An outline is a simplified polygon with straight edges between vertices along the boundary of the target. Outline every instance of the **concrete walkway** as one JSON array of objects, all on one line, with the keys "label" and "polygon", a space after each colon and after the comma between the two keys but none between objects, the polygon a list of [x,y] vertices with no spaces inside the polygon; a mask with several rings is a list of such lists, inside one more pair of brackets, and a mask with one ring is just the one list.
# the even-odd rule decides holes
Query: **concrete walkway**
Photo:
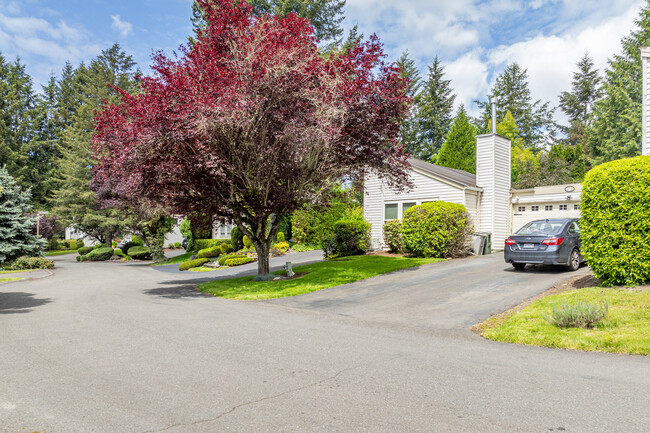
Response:
[{"label": "concrete walkway", "polygon": [[196,277],[166,273],[135,262],[79,263],[60,257],[52,277],[0,285],[0,430],[9,433],[38,431],[44,433],[249,432],[650,432],[650,359],[646,357],[574,352],[488,342],[468,331],[466,325],[572,275],[542,268],[514,274],[498,255],[429,265],[294,298],[256,302],[213,298],[195,290]]}]

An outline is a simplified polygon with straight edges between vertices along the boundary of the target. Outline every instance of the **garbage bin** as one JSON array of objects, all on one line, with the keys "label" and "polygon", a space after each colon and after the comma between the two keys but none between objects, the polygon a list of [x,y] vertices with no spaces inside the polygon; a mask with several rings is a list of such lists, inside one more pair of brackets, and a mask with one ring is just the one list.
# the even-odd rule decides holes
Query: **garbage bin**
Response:
[{"label": "garbage bin", "polygon": [[481,234],[485,236],[485,244],[483,252],[483,254],[487,255],[492,253],[491,244],[491,232],[486,232]]},{"label": "garbage bin", "polygon": [[475,233],[472,235],[471,246],[471,250],[474,254],[478,255],[482,255],[485,249],[486,237],[484,233]]}]

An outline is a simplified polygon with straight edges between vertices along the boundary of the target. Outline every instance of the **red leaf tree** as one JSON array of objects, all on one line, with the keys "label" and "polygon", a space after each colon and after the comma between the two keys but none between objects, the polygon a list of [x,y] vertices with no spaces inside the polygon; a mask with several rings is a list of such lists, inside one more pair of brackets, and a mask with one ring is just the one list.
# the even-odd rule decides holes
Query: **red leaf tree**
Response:
[{"label": "red leaf tree", "polygon": [[125,200],[147,200],[176,214],[204,213],[224,221],[233,220],[253,243],[258,254],[258,277],[269,275],[268,253],[282,217],[306,203],[322,203],[332,184],[343,179],[356,179],[371,169],[395,188],[408,186],[408,164],[402,148],[397,145],[400,124],[407,113],[409,101],[404,92],[405,84],[395,66],[386,64],[380,44],[376,37],[328,58],[320,54],[309,22],[293,14],[286,17],[267,16],[253,17],[250,6],[242,2],[236,5],[230,0],[211,0],[215,7],[205,7],[207,26],[192,45],[184,48],[181,58],[170,59],[161,53],[154,55],[154,76],[141,78],[140,92],[134,96],[122,91],[122,104],[108,107],[97,115],[93,147],[99,162],[94,172],[95,187]]}]

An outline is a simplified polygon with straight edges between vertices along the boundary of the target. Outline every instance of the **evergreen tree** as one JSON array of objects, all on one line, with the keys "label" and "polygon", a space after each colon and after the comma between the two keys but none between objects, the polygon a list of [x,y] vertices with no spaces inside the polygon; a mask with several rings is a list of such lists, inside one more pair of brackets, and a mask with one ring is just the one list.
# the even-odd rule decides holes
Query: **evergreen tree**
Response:
[{"label": "evergreen tree", "polygon": [[[553,119],[553,109],[549,108],[550,102],[533,101],[529,90],[527,70],[520,67],[516,62],[507,66],[504,72],[497,78],[494,86],[491,90],[492,96],[497,97],[497,118],[502,118],[510,111],[519,129],[525,147],[529,148],[535,153],[542,149],[548,139],[555,137],[555,123]],[[490,132],[489,123],[491,116],[491,103],[476,100],[477,105],[483,110],[482,118],[476,119],[482,130],[486,133]]]},{"label": "evergreen tree", "polygon": [[400,77],[408,80],[408,85],[406,93],[412,101],[410,116],[403,121],[400,132],[402,145],[403,144],[407,152],[414,156],[420,148],[418,133],[417,111],[419,98],[419,92],[421,85],[421,78],[413,60],[409,58],[409,54],[406,50],[396,63],[400,70]]},{"label": "evergreen tree", "polygon": [[477,133],[476,128],[472,125],[463,104],[461,105],[451,126],[445,142],[442,146],[437,158],[437,164],[448,167],[466,171],[472,173],[476,173],[476,137]]},{"label": "evergreen tree", "polygon": [[42,256],[46,244],[44,240],[31,234],[31,230],[34,224],[34,220],[27,217],[30,206],[31,193],[29,189],[23,190],[4,167],[0,167],[0,264],[9,262],[23,255],[34,256]]},{"label": "evergreen tree", "polygon": [[[68,125],[62,135],[59,148],[63,156],[59,162],[60,184],[54,196],[54,211],[64,225],[73,226],[102,243],[110,243],[113,236],[117,234],[126,222],[124,216],[119,210],[102,208],[98,202],[95,194],[90,188],[93,167],[95,162],[90,153],[90,140],[94,130],[93,121],[94,113],[106,103],[110,104],[119,101],[117,93],[109,85],[113,85],[128,92],[135,92],[137,86],[133,76],[138,73],[134,69],[135,63],[132,58],[124,53],[117,43],[103,52],[87,66],[81,65],[75,73],[74,87],[77,91],[71,97],[72,104],[63,111],[73,112]],[[80,103],[74,102],[77,97]]]},{"label": "evergreen tree", "polygon": [[444,79],[444,68],[436,55],[428,70],[427,80],[423,84],[422,91],[418,94],[415,118],[418,127],[417,141],[418,147],[412,149],[411,154],[416,158],[424,160],[431,160],[432,156],[440,150],[451,125],[454,101],[456,96],[450,85],[450,80]]},{"label": "evergreen tree", "polygon": [[570,145],[575,146],[579,143],[585,144],[587,141],[587,129],[590,123],[590,117],[596,102],[602,96],[601,81],[597,70],[593,69],[593,60],[586,52],[577,65],[578,71],[573,73],[572,92],[563,92],[559,95],[560,109],[568,116],[569,126],[564,126],[560,128],[567,134],[567,141]]},{"label": "evergreen tree", "polygon": [[603,89],[604,97],[595,104],[591,126],[588,131],[588,154],[593,165],[617,159],[639,155],[642,138],[642,128],[641,124],[642,110],[642,71],[640,51],[641,47],[650,45],[650,4],[647,3],[645,7],[641,9],[639,18],[635,22],[637,29],[622,39],[622,52],[609,60],[609,66],[605,72]]},{"label": "evergreen tree", "polygon": [[[299,16],[310,20],[315,32],[316,38],[325,43],[328,48],[341,44],[343,32],[341,24],[344,19],[344,12],[345,0],[247,0],[248,4],[252,6],[255,15],[267,13],[273,15],[286,15],[294,12]],[[200,3],[194,0],[192,6],[192,15],[191,20],[195,29],[199,29],[205,27],[204,15]]]}]

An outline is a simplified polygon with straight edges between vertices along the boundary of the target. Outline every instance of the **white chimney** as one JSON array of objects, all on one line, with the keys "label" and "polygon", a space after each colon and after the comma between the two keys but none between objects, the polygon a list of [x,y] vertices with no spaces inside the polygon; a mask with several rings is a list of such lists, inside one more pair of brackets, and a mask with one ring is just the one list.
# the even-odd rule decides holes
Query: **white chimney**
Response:
[{"label": "white chimney", "polygon": [[642,72],[642,89],[643,87],[642,96],[642,155],[650,155],[650,47],[642,47],[641,50]]},{"label": "white chimney", "polygon": [[493,114],[493,134],[477,135],[476,183],[483,191],[479,209],[479,218],[478,231],[492,233],[492,250],[502,250],[509,230],[508,226],[510,210],[509,200],[511,184],[511,144],[510,140],[496,134],[496,100],[491,98]]}]

